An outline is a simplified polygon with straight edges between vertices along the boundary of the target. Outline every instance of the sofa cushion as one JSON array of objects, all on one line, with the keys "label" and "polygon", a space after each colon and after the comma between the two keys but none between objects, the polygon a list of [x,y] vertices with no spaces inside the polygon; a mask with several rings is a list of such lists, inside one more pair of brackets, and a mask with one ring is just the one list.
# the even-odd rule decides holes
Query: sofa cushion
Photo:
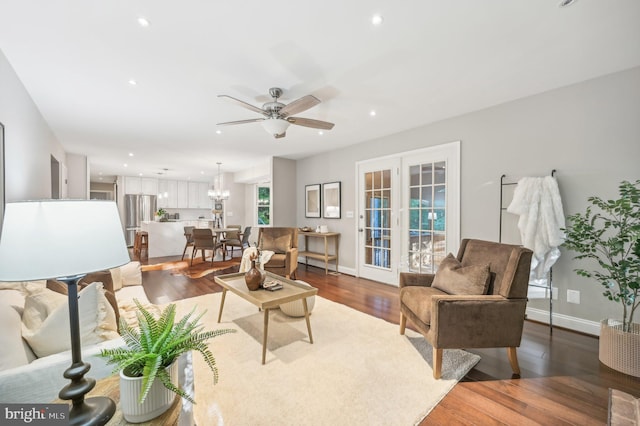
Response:
[{"label": "sofa cushion", "polygon": [[462,267],[461,263],[450,253],[440,264],[438,270],[435,275],[432,287],[443,291],[448,294],[465,295],[479,295],[486,294],[490,280],[489,264]]},{"label": "sofa cushion", "polygon": [[[68,297],[45,288],[40,291],[32,293],[26,297],[22,323],[22,334],[36,355],[41,357],[60,352],[70,349]],[[79,292],[78,304],[81,341],[83,346],[91,345],[104,340],[118,338],[115,314],[111,306],[104,296],[104,291],[101,283],[92,283]]]},{"label": "sofa cushion", "polygon": [[[22,337],[21,330],[21,316],[22,306],[19,308],[12,302],[17,298],[8,293],[14,290],[2,290],[2,299],[0,299],[0,322],[3,330],[0,334],[0,371],[6,370],[28,364],[36,358],[30,348]],[[17,291],[18,297],[22,297]]]},{"label": "sofa cushion", "polygon": [[[120,270],[122,287],[127,286],[131,286],[142,285],[142,281],[141,268],[140,262],[136,261],[133,261],[121,266],[119,269]],[[115,284],[113,289],[117,289]]]}]

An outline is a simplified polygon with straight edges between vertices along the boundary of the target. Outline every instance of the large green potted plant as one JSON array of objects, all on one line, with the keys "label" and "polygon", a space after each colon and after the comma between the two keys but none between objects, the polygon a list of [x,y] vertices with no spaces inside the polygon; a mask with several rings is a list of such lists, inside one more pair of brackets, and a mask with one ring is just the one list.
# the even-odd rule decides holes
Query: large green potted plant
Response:
[{"label": "large green potted plant", "polygon": [[219,380],[215,359],[206,342],[211,338],[237,331],[232,329],[221,329],[210,331],[203,331],[199,322],[205,311],[193,318],[195,308],[181,319],[176,322],[176,304],[169,304],[157,318],[134,298],[137,309],[138,329],[131,327],[121,316],[120,325],[120,333],[126,343],[126,347],[102,350],[101,355],[108,358],[107,364],[115,364],[114,372],[120,373],[120,404],[125,420],[137,423],[149,420],[160,415],[168,409],[178,395],[195,404],[195,400],[177,385],[177,358],[188,351],[196,351],[201,354],[212,373],[214,385]]},{"label": "large green potted plant", "polygon": [[591,204],[583,214],[579,213],[569,216],[564,246],[579,253],[574,259],[585,259],[596,263],[600,267],[594,270],[576,269],[578,275],[594,279],[604,287],[603,295],[608,299],[622,305],[622,319],[606,319],[602,321],[600,340],[600,360],[610,367],[628,374],[640,377],[640,324],[633,323],[634,315],[640,303],[640,179],[634,182],[622,181],[619,186],[619,198],[615,200],[604,200],[598,197],[587,198]]}]

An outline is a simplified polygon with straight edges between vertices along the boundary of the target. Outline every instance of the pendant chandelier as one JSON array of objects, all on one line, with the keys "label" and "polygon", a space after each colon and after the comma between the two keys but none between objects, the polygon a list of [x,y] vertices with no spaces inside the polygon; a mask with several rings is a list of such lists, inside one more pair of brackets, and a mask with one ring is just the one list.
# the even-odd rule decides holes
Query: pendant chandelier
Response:
[{"label": "pendant chandelier", "polygon": [[229,199],[230,194],[228,190],[224,190],[222,186],[222,177],[220,168],[222,163],[217,161],[218,169],[217,183],[208,191],[208,195],[210,199],[217,201],[221,201]]}]

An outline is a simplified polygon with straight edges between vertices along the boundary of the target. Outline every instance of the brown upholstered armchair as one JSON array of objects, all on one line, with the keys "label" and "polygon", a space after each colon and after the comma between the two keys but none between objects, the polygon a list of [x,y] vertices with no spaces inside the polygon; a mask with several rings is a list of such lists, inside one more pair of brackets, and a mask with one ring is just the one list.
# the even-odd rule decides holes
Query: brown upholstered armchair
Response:
[{"label": "brown upholstered armchair", "polygon": [[258,247],[262,250],[274,251],[274,254],[269,261],[263,265],[265,270],[269,271],[287,278],[295,279],[295,274],[297,269],[298,249],[298,232],[297,228],[279,227],[274,227],[270,228],[259,228]]},{"label": "brown upholstered armchair", "polygon": [[[404,334],[407,318],[433,347],[433,374],[436,379],[440,379],[443,349],[506,347],[511,367],[515,374],[520,374],[516,350],[521,341],[527,298],[527,292],[532,252],[528,249],[517,246],[479,240],[465,239],[461,244],[457,258],[448,258],[444,261],[458,265],[445,272],[441,263],[437,274],[400,273],[400,334]],[[468,294],[459,283],[451,283],[469,272],[481,281],[486,278],[485,289],[480,289],[480,294]],[[441,289],[447,287],[458,291],[445,292]],[[433,286],[436,280],[440,289]]]}]

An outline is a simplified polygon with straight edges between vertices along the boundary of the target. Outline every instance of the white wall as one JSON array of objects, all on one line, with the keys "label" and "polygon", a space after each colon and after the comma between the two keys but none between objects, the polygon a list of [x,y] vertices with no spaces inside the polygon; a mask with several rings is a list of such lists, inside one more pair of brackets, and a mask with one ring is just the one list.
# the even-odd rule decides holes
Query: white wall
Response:
[{"label": "white wall", "polygon": [[67,153],[67,160],[68,184],[68,199],[89,199],[90,184],[89,179],[90,177],[88,160],[85,155]]},{"label": "white wall", "polygon": [[50,159],[52,154],[61,164],[66,164],[66,156],[64,150],[52,132],[6,58],[0,50],[0,120],[5,126],[5,193],[7,202],[28,199],[43,199],[51,197]]},{"label": "white wall", "polygon": [[289,227],[296,226],[296,161],[275,157],[272,160],[272,208],[271,215],[273,227]]},{"label": "white wall", "polygon": [[[501,174],[514,177],[547,175],[555,168],[566,215],[585,210],[588,196],[597,195],[606,198],[615,198],[619,181],[640,179],[640,67],[628,70],[435,123],[422,127],[298,161],[297,194],[303,194],[305,184],[341,181],[343,218],[338,220],[304,218],[304,198],[299,195],[296,208],[298,226],[326,223],[332,231],[341,232],[340,264],[348,268],[355,267],[355,219],[347,219],[344,212],[355,209],[355,161],[461,140],[461,238],[498,239],[500,179]],[[553,309],[560,314],[592,321],[619,316],[620,308],[612,302],[605,302],[599,285],[572,272],[578,265],[565,250],[554,268],[554,286],[560,287],[559,298]],[[581,290],[582,303],[578,305],[566,303],[566,289]],[[548,310],[548,301],[532,300],[528,306]]]}]

